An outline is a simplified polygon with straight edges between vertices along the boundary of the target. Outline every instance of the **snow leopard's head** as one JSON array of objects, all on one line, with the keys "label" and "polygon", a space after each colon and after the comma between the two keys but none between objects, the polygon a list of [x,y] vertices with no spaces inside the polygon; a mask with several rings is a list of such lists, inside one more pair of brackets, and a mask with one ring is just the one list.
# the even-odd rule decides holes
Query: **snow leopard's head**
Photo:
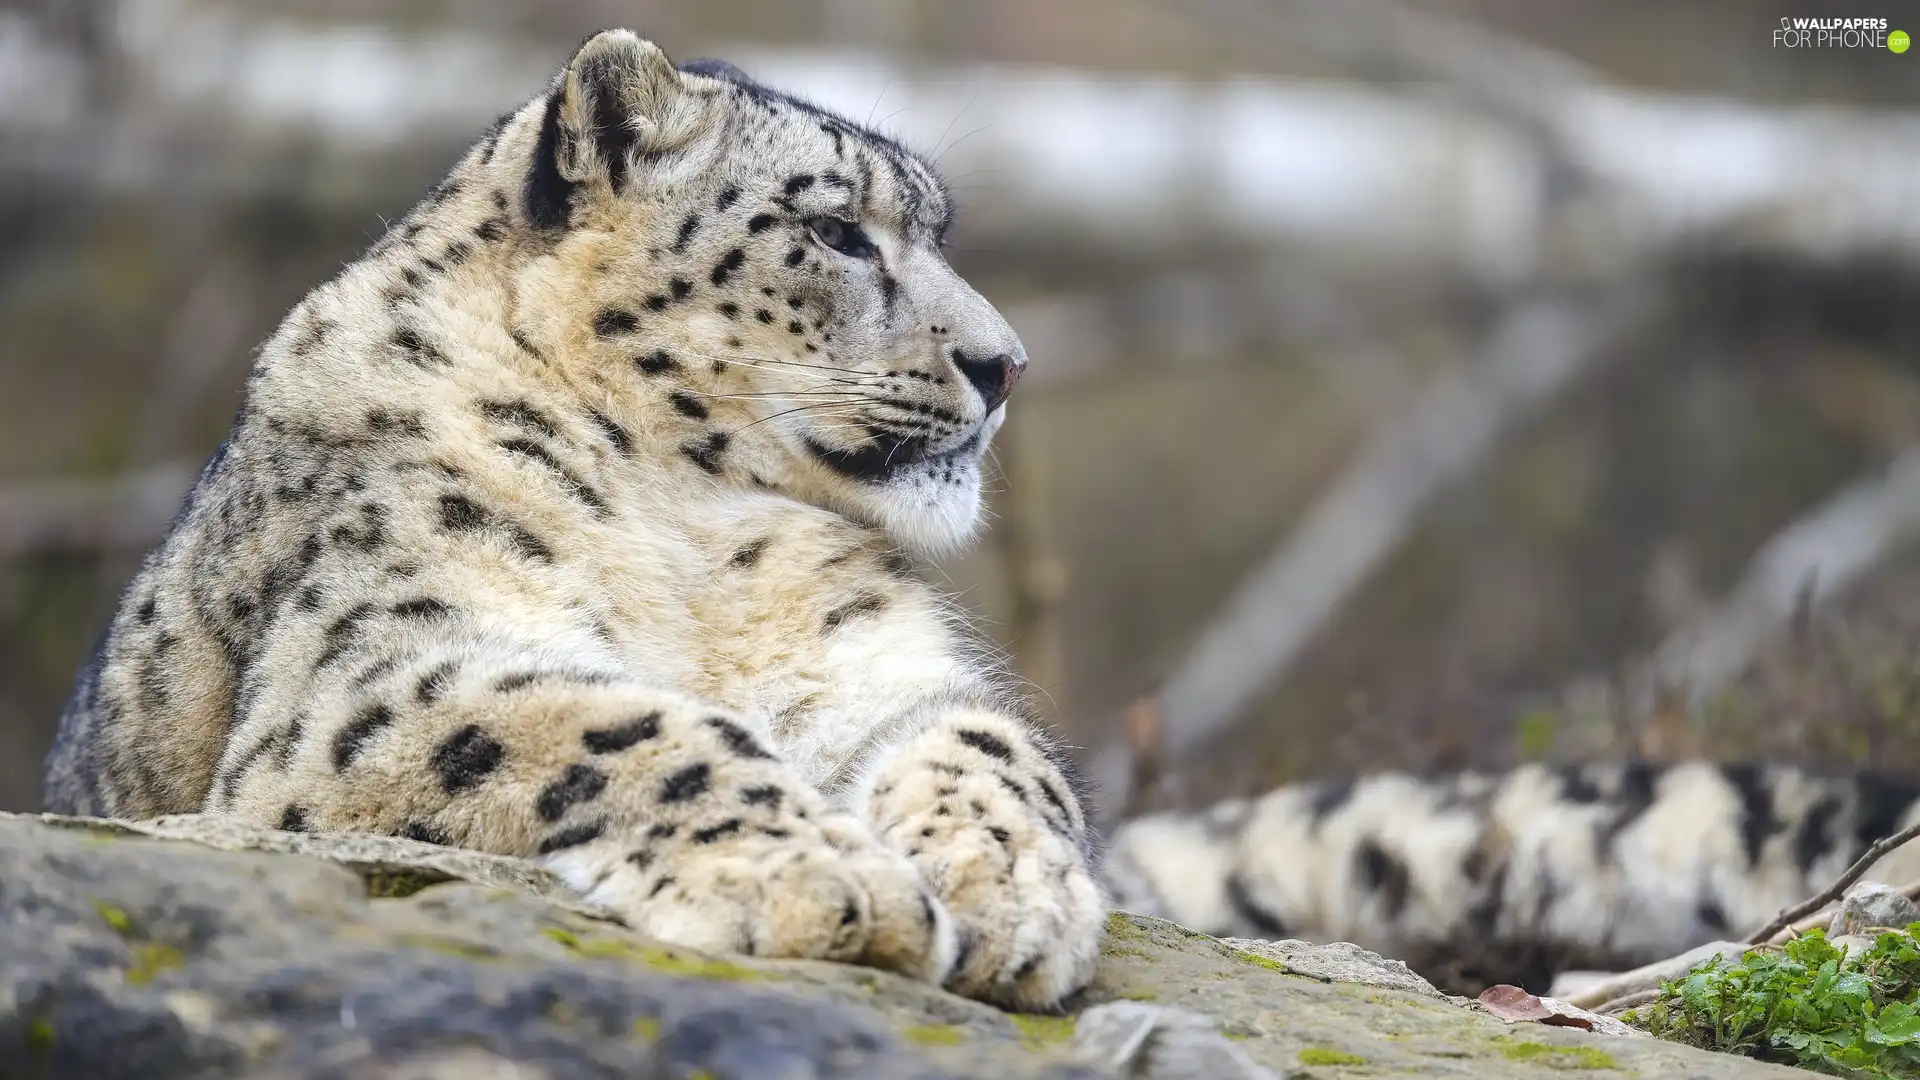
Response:
[{"label": "snow leopard's head", "polygon": [[652,393],[664,389],[676,412],[706,426],[688,454],[713,475],[751,480],[882,527],[903,544],[927,554],[953,547],[971,533],[979,516],[982,458],[1027,361],[1023,346],[1002,316],[948,265],[941,246],[953,219],[953,198],[928,162],[882,134],[762,85],[725,63],[701,60],[677,67],[652,43],[617,29],[586,41],[556,80],[526,165],[525,202],[530,221],[588,260],[563,299],[600,342],[631,351]]}]

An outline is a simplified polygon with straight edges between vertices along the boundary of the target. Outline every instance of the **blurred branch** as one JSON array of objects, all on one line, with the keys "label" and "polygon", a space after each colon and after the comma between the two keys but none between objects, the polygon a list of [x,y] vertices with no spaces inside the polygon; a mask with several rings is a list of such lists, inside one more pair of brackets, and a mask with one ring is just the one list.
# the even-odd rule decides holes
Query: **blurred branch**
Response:
[{"label": "blurred branch", "polygon": [[[1620,355],[1619,341],[1649,317],[1649,299],[1632,291],[1590,308],[1556,297],[1518,303],[1498,324],[1476,364],[1444,376],[1399,416],[1382,424],[1354,462],[1263,563],[1247,574],[1166,682],[1160,697],[1159,748],[1174,763],[1235,719],[1252,701],[1283,678],[1304,649],[1350,597],[1405,540],[1434,496],[1484,463],[1502,435],[1609,357]],[[1130,798],[1126,750],[1115,746],[1094,769],[1106,811],[1113,812]]]},{"label": "blurred branch", "polygon": [[1135,701],[1125,712],[1123,729],[1131,765],[1126,803],[1118,808],[1121,817],[1129,819],[1146,810],[1160,793],[1163,786],[1170,779],[1163,770],[1160,708],[1157,699],[1144,697]]},{"label": "blurred branch", "polygon": [[[1578,245],[1628,257],[1679,229],[1767,227],[1762,243],[1920,246],[1920,219],[1908,212],[1919,116],[1886,110],[1775,107],[1626,90],[1550,50],[1436,14],[1368,0],[1184,0],[1249,48],[1307,45],[1377,84],[1373,89],[1270,81],[1182,82],[1092,70],[1043,73],[985,64],[935,68],[871,53],[747,52],[735,58],[775,82],[860,115],[885,86],[915,106],[900,123],[908,140],[934,146],[957,113],[978,129],[943,162],[960,178],[990,176],[995,195],[968,223],[969,247],[1046,254],[1065,247],[1175,250],[1301,237],[1399,262],[1405,254],[1504,268],[1509,248],[1541,247],[1536,203],[1575,191],[1596,196]],[[559,58],[556,44],[464,27],[414,35],[370,20],[330,25],[185,6],[171,18],[140,14],[153,6],[127,2],[111,68],[112,106],[91,75],[75,90],[71,72],[89,70],[87,52],[57,32],[37,33],[12,55],[32,56],[35,70],[0,87],[0,171],[5,180],[84,192],[173,190],[178,197],[224,201],[258,195],[352,208],[403,197],[433,174],[495,114],[538,86]],[[1318,183],[1247,183],[1248,170],[1276,140],[1317,163]],[[1145,127],[1165,136],[1125,148],[1127,167],[1115,168],[1117,144],[1075,133]],[[1410,81],[1440,86],[1460,108],[1444,109],[1404,92]],[[286,65],[245,65],[230,58],[269,55],[298,59]]]},{"label": "blurred branch", "polygon": [[[204,407],[237,355],[242,354],[253,299],[251,286],[216,258],[193,282],[164,331],[148,391],[137,411],[129,444],[129,459],[139,461],[167,460],[177,454],[201,449],[189,436]],[[168,231],[170,264],[180,266],[205,265],[212,231],[202,204],[177,205]],[[100,559],[93,573],[101,595],[110,595],[119,587],[126,568],[115,559]]]},{"label": "blurred branch", "polygon": [[1057,696],[1065,682],[1064,637],[1061,624],[1061,603],[1065,594],[1067,570],[1054,545],[1051,502],[1047,497],[1048,468],[1040,456],[1041,445],[1031,429],[1016,420],[1002,428],[993,450],[1000,472],[1007,482],[1006,496],[995,501],[1001,517],[992,533],[1008,587],[1010,603],[1009,642],[1020,658],[1020,667],[1027,681],[1039,689],[1056,717],[1063,711]]},{"label": "blurred branch", "polygon": [[[134,460],[151,460],[182,452],[195,420],[246,346],[245,336],[250,328],[249,314],[254,308],[252,290],[242,277],[216,261],[195,279],[166,328],[153,369],[153,379],[134,421],[129,453]],[[210,229],[202,222],[175,225],[184,234],[170,260],[174,265],[191,266],[205,263]]]},{"label": "blurred branch", "polygon": [[1669,636],[1657,649],[1641,694],[1648,696],[1676,690],[1696,703],[1715,694],[1748,668],[1761,648],[1797,615],[1847,590],[1890,556],[1904,549],[1920,532],[1920,449],[1919,445],[1903,452],[1879,475],[1859,480],[1774,536],[1753,556],[1741,581],[1725,600]]},{"label": "blurred branch", "polygon": [[1429,81],[1443,85],[1467,105],[1528,133],[1549,149],[1566,146],[1564,127],[1573,111],[1571,98],[1603,89],[1604,81],[1591,69],[1563,55],[1473,23],[1380,0],[1287,0],[1278,4],[1233,0],[1188,0],[1193,6],[1240,34],[1252,34],[1255,39],[1285,38],[1352,65],[1361,74],[1394,82]]},{"label": "blurred branch", "polygon": [[[1886,236],[1835,214],[1831,203],[1849,162],[1836,156],[1824,164],[1834,175],[1821,184],[1779,185],[1773,201],[1675,210],[1683,185],[1670,185],[1665,203],[1648,194],[1645,166],[1668,164],[1649,139],[1647,98],[1612,87],[1580,64],[1531,44],[1384,0],[1292,0],[1277,7],[1244,0],[1187,0],[1240,41],[1303,43],[1376,79],[1437,81],[1464,104],[1518,136],[1544,181],[1530,256],[1533,278],[1566,286],[1596,276],[1629,283],[1603,306],[1521,296],[1498,319],[1479,363],[1442,379],[1403,415],[1384,424],[1358,459],[1262,564],[1246,575],[1163,686],[1161,746],[1171,768],[1284,678],[1299,656],[1415,528],[1436,493],[1475,471],[1495,452],[1501,436],[1617,350],[1619,337],[1646,318],[1648,303],[1630,283],[1659,279],[1672,256],[1758,208],[1769,211],[1773,236],[1801,249],[1886,243]],[[1093,766],[1108,813],[1128,803],[1126,751],[1116,743]],[[1784,113],[1772,120],[1777,151],[1794,142],[1811,149],[1824,133]],[[1599,138],[1596,117],[1611,121],[1613,143]],[[1578,251],[1578,262],[1547,258]],[[1870,153],[1857,160],[1885,163]]]},{"label": "blurred branch", "polygon": [[104,482],[56,481],[0,488],[0,558],[52,551],[144,550],[159,540],[194,478],[196,469],[186,463],[170,462]]},{"label": "blurred branch", "polygon": [[1847,888],[1862,877],[1872,866],[1887,854],[1920,837],[1920,823],[1915,823],[1893,834],[1877,840],[1830,885],[1805,901],[1782,910],[1769,922],[1746,939],[1748,944],[1759,945],[1771,942],[1777,935],[1793,926],[1796,922],[1818,912],[1841,899]]},{"label": "blurred branch", "polygon": [[[1920,118],[1903,111],[1762,104],[1661,93],[1615,84],[1598,71],[1550,49],[1466,20],[1388,0],[1185,0],[1186,5],[1216,22],[1231,42],[1303,45],[1360,77],[1395,87],[1422,81],[1520,138],[1536,158],[1545,200],[1537,242],[1628,274],[1633,260],[1662,257],[1686,240],[1734,232],[1746,242],[1814,255],[1920,245],[1920,229],[1904,223],[1917,159],[1910,149]],[[1742,150],[1738,169],[1726,169],[1729,147]],[[1901,149],[1889,145],[1889,128],[1903,131]]]},{"label": "blurred branch", "polygon": [[1211,731],[1244,706],[1265,686],[1278,681],[1313,634],[1412,528],[1420,511],[1440,489],[1486,459],[1497,437],[1534,405],[1553,396],[1601,355],[1594,330],[1565,302],[1545,300],[1519,306],[1495,330],[1480,361],[1463,370],[1446,373],[1404,413],[1383,423],[1360,455],[1270,557],[1246,577],[1165,686],[1161,701],[1179,728],[1168,731],[1169,750],[1178,754],[1196,732]]}]

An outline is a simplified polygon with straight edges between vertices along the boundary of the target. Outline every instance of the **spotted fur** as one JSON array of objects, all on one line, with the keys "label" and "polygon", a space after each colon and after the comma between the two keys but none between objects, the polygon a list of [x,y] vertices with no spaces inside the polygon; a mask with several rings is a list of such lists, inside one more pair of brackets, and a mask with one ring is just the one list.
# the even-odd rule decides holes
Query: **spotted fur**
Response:
[{"label": "spotted fur", "polygon": [[[1104,871],[1116,903],[1222,935],[1352,941],[1405,960],[1463,988],[1505,980],[1543,989],[1555,971],[1572,967],[1620,969],[1670,956],[1707,941],[1742,936],[1829,883],[1873,842],[1920,819],[1920,786],[1869,776],[1822,777],[1789,767],[1691,762],[1667,766],[1633,763],[1568,767],[1526,766],[1504,775],[1466,774],[1427,779],[1393,772],[1351,781],[1295,785],[1194,813],[1163,813],[1137,819],[1116,829]],[[1875,874],[1900,883],[1920,876],[1920,845],[1909,845],[1881,862]]]},{"label": "spotted fur", "polygon": [[942,259],[953,200],[928,164],[893,141],[708,61],[675,68],[653,44],[614,30],[588,40],[544,94],[509,116],[364,257],[304,299],[262,349],[230,438],[206,466],[171,533],[140,571],[69,706],[45,776],[49,809],[132,817],[205,809],[292,829],[386,833],[543,860],[583,893],[656,936],[696,947],[874,963],[1020,1009],[1052,1007],[1088,981],[1105,908],[1088,866],[1089,829],[1066,764],[941,598],[902,565],[965,540],[978,518],[980,459],[1026,358],[1008,325]]}]

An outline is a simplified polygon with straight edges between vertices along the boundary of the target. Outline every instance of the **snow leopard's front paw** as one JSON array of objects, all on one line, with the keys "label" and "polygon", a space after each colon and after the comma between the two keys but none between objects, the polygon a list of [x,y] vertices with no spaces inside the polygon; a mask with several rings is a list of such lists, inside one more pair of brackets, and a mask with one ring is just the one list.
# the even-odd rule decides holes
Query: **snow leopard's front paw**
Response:
[{"label": "snow leopard's front paw", "polygon": [[949,910],[958,929],[959,955],[945,985],[964,995],[1016,1010],[1050,1010],[1091,980],[1103,931],[1106,904],[1077,839],[1057,819],[1033,806],[1033,786],[992,767],[968,772],[948,764],[923,762],[886,771],[873,791],[870,817],[878,823],[882,838],[905,853]]},{"label": "snow leopard's front paw", "polygon": [[[945,909],[906,859],[874,842],[859,822],[831,820],[845,815],[823,814],[822,820],[748,829],[735,818],[711,824],[659,825],[623,850],[572,853],[549,864],[566,879],[598,881],[585,891],[588,900],[622,914],[634,929],[663,941],[704,950],[770,957],[826,959],[882,968],[938,984],[950,973],[957,949],[954,927]],[[604,873],[587,865],[587,860],[603,862]]]}]

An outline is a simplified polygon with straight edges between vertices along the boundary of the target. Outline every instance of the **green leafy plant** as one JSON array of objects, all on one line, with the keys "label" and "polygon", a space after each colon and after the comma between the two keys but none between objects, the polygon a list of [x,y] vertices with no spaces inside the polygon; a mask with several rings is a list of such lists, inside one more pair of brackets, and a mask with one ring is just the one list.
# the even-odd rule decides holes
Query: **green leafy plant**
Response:
[{"label": "green leafy plant", "polygon": [[1814,930],[1779,947],[1749,951],[1735,964],[1718,957],[1694,969],[1684,978],[1663,983],[1657,1001],[1622,1016],[1659,1036],[1703,1048],[1746,1055],[1841,1076],[1920,1079],[1920,945],[1918,922],[1899,932],[1882,932],[1868,950],[1855,954],[1828,941],[1823,933]]}]

